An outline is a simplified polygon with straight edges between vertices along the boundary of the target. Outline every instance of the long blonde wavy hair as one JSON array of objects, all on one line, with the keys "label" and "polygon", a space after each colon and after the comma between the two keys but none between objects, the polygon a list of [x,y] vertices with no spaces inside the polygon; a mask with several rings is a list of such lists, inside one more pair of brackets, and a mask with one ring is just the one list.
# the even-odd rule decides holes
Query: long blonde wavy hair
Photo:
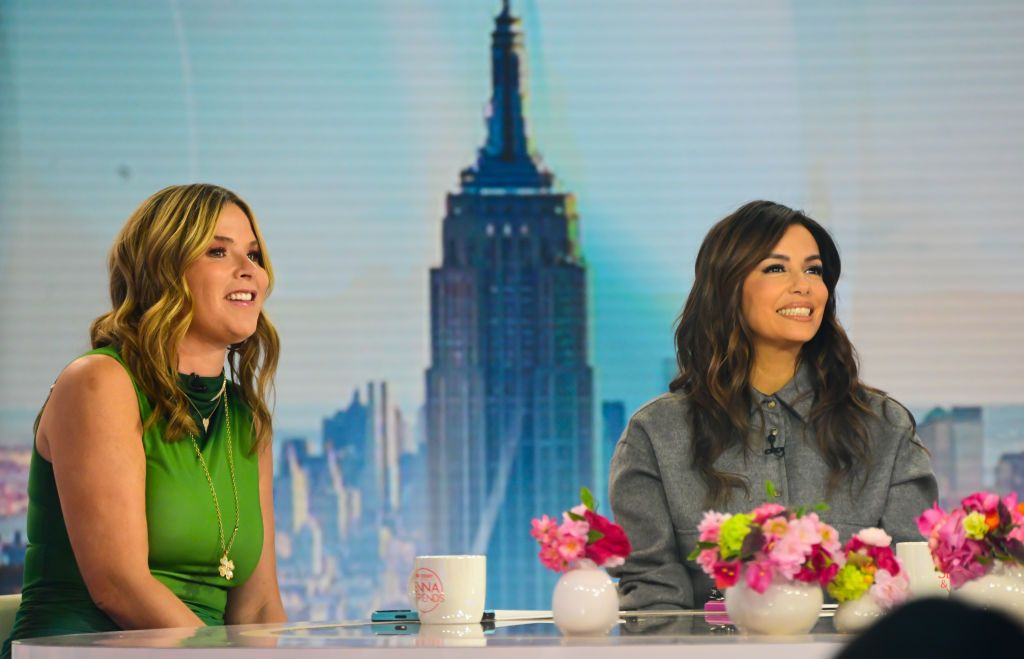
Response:
[{"label": "long blonde wavy hair", "polygon": [[[170,186],[149,197],[129,218],[116,239],[109,255],[111,310],[95,319],[89,331],[93,348],[116,346],[136,381],[152,403],[152,412],[144,422],[146,429],[163,417],[167,422],[165,436],[171,442],[199,431],[191,415],[188,400],[177,384],[178,348],[193,319],[193,298],[184,276],[186,269],[204,254],[212,240],[221,210],[229,202],[239,207],[249,220],[262,256],[259,264],[268,272],[268,295],[275,280],[265,244],[251,207],[234,193],[211,183]],[[253,335],[228,349],[229,376],[240,388],[253,420],[253,449],[270,440],[273,430],[268,398],[273,395],[273,381],[279,357],[279,335],[262,309]]]}]

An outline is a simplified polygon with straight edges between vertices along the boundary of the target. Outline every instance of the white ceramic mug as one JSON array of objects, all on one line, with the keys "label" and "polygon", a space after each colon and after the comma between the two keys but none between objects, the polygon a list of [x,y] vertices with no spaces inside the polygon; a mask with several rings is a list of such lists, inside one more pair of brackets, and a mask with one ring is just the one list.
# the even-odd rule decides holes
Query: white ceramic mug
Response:
[{"label": "white ceramic mug", "polygon": [[486,555],[437,555],[433,556],[416,556],[409,581],[408,590],[412,609],[416,611],[422,624],[481,623],[485,604],[486,580]]},{"label": "white ceramic mug", "polygon": [[896,555],[902,564],[908,575],[911,597],[915,598],[924,597],[943,597],[949,594],[950,582],[948,575],[938,571],[935,567],[927,542],[901,542],[896,544]]}]

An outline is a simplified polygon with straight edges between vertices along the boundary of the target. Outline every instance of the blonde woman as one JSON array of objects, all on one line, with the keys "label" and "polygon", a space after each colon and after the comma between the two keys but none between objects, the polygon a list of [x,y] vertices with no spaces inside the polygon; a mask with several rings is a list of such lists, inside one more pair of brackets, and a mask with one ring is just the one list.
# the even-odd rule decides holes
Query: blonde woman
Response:
[{"label": "blonde woman", "polygon": [[257,222],[247,204],[233,192],[208,184],[167,187],[146,200],[131,216],[116,239],[109,258],[112,309],[95,320],[91,328],[92,350],[70,364],[58,377],[36,423],[29,484],[28,541],[22,601],[10,639],[81,632],[285,621],[276,575],[272,493],[271,418],[267,403],[279,354],[278,336],[262,308],[274,278]]}]

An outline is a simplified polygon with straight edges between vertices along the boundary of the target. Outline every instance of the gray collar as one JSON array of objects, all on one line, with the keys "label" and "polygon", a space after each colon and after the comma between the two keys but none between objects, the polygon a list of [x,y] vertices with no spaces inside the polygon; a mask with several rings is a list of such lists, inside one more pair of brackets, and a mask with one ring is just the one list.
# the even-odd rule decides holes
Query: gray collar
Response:
[{"label": "gray collar", "polygon": [[794,376],[786,385],[772,395],[766,396],[751,386],[751,413],[762,409],[762,405],[771,398],[781,402],[785,407],[806,423],[809,419],[809,414],[814,401],[814,392],[811,366],[805,363],[800,363]]}]

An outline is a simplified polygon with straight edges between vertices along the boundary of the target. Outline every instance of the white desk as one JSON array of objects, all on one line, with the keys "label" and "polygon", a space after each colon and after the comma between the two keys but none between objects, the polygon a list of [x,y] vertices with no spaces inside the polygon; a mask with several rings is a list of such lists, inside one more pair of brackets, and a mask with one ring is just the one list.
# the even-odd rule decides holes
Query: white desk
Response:
[{"label": "white desk", "polygon": [[118,659],[122,658],[165,659],[292,659],[301,653],[301,659],[329,658],[389,659],[395,657],[430,659],[483,656],[489,659],[546,659],[607,659],[630,656],[636,659],[735,659],[753,657],[760,659],[826,659],[834,656],[849,637],[833,633],[831,618],[824,614],[810,635],[784,637],[742,636],[730,627],[712,626],[697,612],[660,612],[639,617],[625,616],[609,635],[594,637],[563,637],[550,620],[499,620],[492,627],[479,625],[434,626],[410,624],[352,622],[342,623],[297,623],[122,632],[76,635],[19,641],[14,646],[13,659]]}]

